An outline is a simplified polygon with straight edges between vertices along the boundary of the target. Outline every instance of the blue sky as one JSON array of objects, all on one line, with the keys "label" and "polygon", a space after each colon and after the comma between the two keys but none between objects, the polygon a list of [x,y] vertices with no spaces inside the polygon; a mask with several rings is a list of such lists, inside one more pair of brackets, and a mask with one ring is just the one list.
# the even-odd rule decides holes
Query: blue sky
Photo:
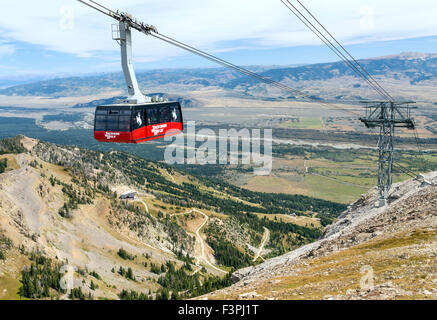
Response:
[{"label": "blue sky", "polygon": [[[292,15],[279,0],[187,0],[183,1],[167,0],[156,1],[148,0],[99,0],[106,6],[131,12],[142,21],[156,25],[161,32],[240,65],[287,65],[325,62],[337,60],[335,55],[331,52]],[[120,71],[118,45],[112,40],[110,31],[111,19],[73,0],[46,0],[34,1],[26,0],[27,5],[23,8],[22,1],[9,3],[7,10],[0,10],[0,79],[22,80],[32,77]],[[382,1],[368,0],[311,0],[302,0],[357,58],[380,56],[410,51],[432,53],[437,51],[437,3],[427,0],[417,0],[413,3],[405,0],[386,0]],[[213,67],[213,64],[141,34],[134,33],[134,57],[137,70],[186,67]]]}]

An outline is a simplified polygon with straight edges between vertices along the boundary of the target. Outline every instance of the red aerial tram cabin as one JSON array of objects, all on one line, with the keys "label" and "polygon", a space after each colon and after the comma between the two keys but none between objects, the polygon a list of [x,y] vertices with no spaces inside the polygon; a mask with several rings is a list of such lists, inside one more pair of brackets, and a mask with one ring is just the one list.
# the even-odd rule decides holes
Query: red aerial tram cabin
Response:
[{"label": "red aerial tram cabin", "polygon": [[167,136],[179,134],[183,131],[183,123],[181,105],[177,102],[168,102],[162,97],[155,96],[149,97],[144,96],[139,87],[135,74],[132,61],[132,43],[131,26],[125,21],[130,21],[131,16],[127,14],[123,14],[123,18],[120,17],[118,25],[114,25],[112,31],[113,39],[117,41],[121,49],[121,63],[128,91],[128,96],[122,103],[98,106],[95,111],[94,130],[94,138],[100,142],[123,143],[132,143],[136,144],[155,139],[163,138]]},{"label": "red aerial tram cabin", "polygon": [[183,131],[183,123],[181,107],[178,102],[163,102],[155,103],[136,104],[117,104],[97,107],[95,114],[94,135],[95,139],[101,142],[130,143],[136,144],[163,137],[178,134]]}]

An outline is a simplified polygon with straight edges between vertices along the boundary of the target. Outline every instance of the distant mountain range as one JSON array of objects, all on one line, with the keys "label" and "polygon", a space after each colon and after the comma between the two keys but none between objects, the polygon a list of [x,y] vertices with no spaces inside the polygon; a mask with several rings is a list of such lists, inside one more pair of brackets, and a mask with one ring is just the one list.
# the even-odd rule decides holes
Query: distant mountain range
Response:
[{"label": "distant mountain range", "polygon": [[[213,86],[220,87],[224,89],[234,89],[238,87],[247,93],[249,89],[253,90],[260,83],[253,79],[223,68],[211,68],[207,69],[179,69],[138,72],[137,77],[142,88],[165,86],[170,84],[198,88]],[[23,84],[0,90],[0,95],[37,96],[47,96],[52,97],[92,95],[105,90],[125,88],[124,79],[121,73],[108,73],[108,74],[80,77],[73,77],[41,81],[29,84]],[[430,84],[437,80],[437,54],[408,53],[362,60],[358,62],[365,67],[369,73],[379,78],[405,82],[410,85]],[[344,62],[335,62],[292,67],[264,66],[253,66],[249,68],[275,81],[290,82],[294,83],[305,81],[326,81],[348,77],[353,77],[357,78],[356,88],[360,86],[358,77]]]},{"label": "distant mountain range", "polygon": [[[361,60],[358,62],[372,75],[393,78],[396,80],[403,78],[409,80],[410,84],[418,84],[424,81],[437,79],[437,54],[403,53],[404,54]],[[266,71],[262,75],[277,81],[283,81],[287,79],[295,81],[303,81],[326,80],[348,76],[357,77],[357,74],[344,62],[316,64],[298,67],[274,69]],[[227,83],[227,87],[233,88],[239,85],[247,85],[256,84],[257,80],[242,78],[231,81]]]},{"label": "distant mountain range", "polygon": [[[95,94],[103,90],[118,89],[125,89],[124,75],[120,72],[82,77],[74,77],[62,78],[40,81],[29,84],[25,84],[14,86],[0,90],[0,95],[37,96],[62,97],[65,96],[80,96],[84,95]],[[139,84],[143,89],[152,86],[157,86],[176,83],[182,85],[206,86],[217,85],[222,85],[241,76],[223,68],[211,68],[207,69],[187,69],[155,70],[136,73]],[[259,66],[257,72],[265,69]]]},{"label": "distant mountain range", "polygon": [[[35,74],[19,74],[12,76],[0,76],[0,89],[5,89],[10,87],[15,86],[33,83],[42,81],[51,80],[58,78],[63,78],[72,77],[78,74],[64,73],[56,73],[54,74],[41,74],[43,75]],[[93,74],[86,74],[86,76],[90,76]]]}]

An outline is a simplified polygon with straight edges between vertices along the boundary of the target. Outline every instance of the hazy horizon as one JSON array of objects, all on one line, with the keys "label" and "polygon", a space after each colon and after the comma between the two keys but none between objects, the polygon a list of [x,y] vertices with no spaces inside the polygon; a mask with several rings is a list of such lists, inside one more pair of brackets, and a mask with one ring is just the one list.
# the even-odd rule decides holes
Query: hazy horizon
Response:
[{"label": "hazy horizon", "polygon": [[[121,65],[119,68],[114,68],[113,70],[94,72],[80,72],[72,73],[62,72],[50,74],[34,74],[6,76],[0,76],[0,88],[3,89],[14,86],[42,81],[46,81],[56,79],[61,79],[75,77],[79,77],[83,78],[97,76],[101,76],[109,74],[118,74],[122,75]],[[216,70],[224,69],[224,67],[215,64],[211,64],[208,66],[188,66],[158,67],[142,68],[136,67],[135,70],[137,74],[162,70],[167,71],[190,70],[202,70],[207,69]],[[264,68],[269,69],[292,68],[307,65],[341,62],[340,60],[336,59],[330,59],[332,60],[311,63],[289,64],[261,64],[239,65],[246,68]],[[358,58],[361,60],[377,58],[381,58],[394,55],[395,56],[407,53],[430,54],[437,54],[433,52],[422,52],[405,51],[396,53]]]}]

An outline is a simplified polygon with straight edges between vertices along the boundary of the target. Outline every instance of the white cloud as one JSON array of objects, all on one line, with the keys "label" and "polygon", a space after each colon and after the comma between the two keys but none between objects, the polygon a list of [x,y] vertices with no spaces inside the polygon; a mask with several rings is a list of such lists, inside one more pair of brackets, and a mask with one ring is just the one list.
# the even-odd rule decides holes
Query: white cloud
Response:
[{"label": "white cloud", "polygon": [[11,55],[15,53],[15,50],[16,52],[15,46],[7,44],[2,44],[0,41],[0,56],[2,56]]},{"label": "white cloud", "polygon": [[[320,44],[319,40],[304,27],[279,0],[186,0],[182,1],[170,0],[97,0],[107,7],[130,12],[140,20],[156,26],[160,32],[205,50],[215,52],[231,51],[242,47],[273,48],[303,45]],[[7,7],[0,11],[0,29],[6,30],[2,35],[8,39],[40,45],[52,50],[69,53],[82,57],[98,56],[105,60],[112,60],[101,54],[107,52],[115,52],[119,49],[111,37],[110,24],[116,22],[74,0],[44,0],[34,1],[9,1]],[[362,42],[399,39],[433,35],[437,35],[437,2],[426,0],[353,0],[302,0],[327,27],[333,33],[345,44]],[[134,32],[134,55],[142,61],[153,61],[179,55],[181,51],[152,38]],[[0,46],[0,52],[11,52],[12,48],[8,44]],[[248,41],[251,45],[238,45],[240,39]]]}]

